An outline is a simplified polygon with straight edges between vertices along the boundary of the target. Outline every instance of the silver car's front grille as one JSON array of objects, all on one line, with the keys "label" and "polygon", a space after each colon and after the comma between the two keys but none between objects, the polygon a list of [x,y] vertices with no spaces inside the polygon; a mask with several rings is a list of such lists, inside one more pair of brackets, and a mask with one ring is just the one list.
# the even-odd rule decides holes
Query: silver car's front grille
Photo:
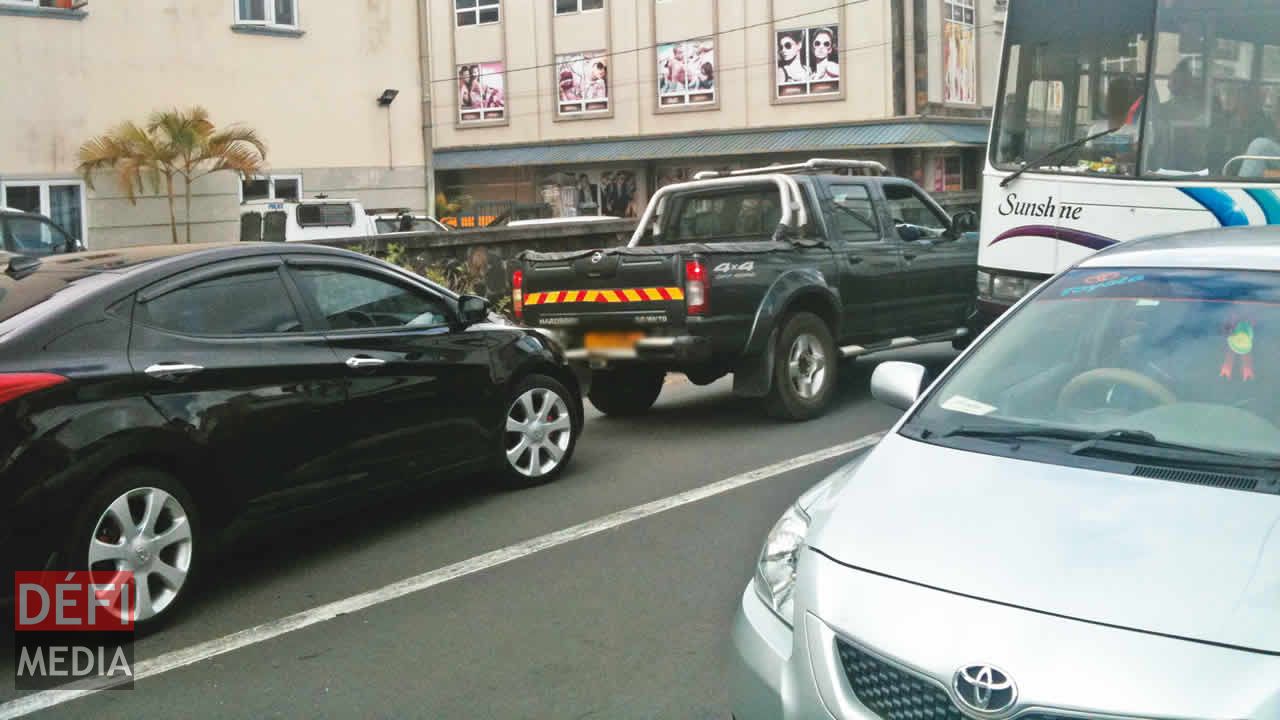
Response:
[{"label": "silver car's front grille", "polygon": [[[836,644],[845,674],[858,701],[884,720],[967,720],[952,701],[948,693],[939,685],[916,674],[903,670],[872,655],[837,637]],[[1065,716],[1037,712],[1018,716],[1017,720],[1073,720]]]}]

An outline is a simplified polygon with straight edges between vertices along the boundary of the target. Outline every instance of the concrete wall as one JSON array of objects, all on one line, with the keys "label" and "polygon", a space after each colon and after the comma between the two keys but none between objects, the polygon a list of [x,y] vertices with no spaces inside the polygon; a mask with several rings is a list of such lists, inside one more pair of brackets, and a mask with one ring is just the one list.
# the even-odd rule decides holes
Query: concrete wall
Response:
[{"label": "concrete wall", "polygon": [[[74,178],[76,149],[87,139],[125,120],[143,121],[152,110],[203,104],[218,124],[243,123],[256,129],[269,144],[268,162],[274,172],[303,172],[305,194],[355,195],[370,205],[426,206],[417,5],[413,0],[299,0],[300,36],[250,34],[233,30],[235,0],[135,0],[92,2],[78,19],[2,14],[0,23],[0,93],[6,111],[0,114],[0,179],[11,181],[39,177]],[[117,189],[97,183],[87,202],[90,246],[168,240],[167,213],[162,201],[144,200],[135,207],[121,200]],[[239,181],[228,175],[197,186],[193,218],[200,224],[197,239],[235,237]],[[389,112],[374,101],[386,87],[401,92]]]}]

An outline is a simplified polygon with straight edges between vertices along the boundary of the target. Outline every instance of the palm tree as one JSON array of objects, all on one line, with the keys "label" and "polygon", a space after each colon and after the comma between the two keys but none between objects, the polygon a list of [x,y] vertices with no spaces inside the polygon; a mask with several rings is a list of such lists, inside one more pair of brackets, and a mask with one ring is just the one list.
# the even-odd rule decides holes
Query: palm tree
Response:
[{"label": "palm tree", "polygon": [[145,189],[148,180],[158,195],[163,181],[168,200],[173,243],[178,243],[174,180],[180,176],[185,182],[186,243],[191,242],[191,186],[197,180],[210,174],[226,170],[245,176],[259,174],[265,167],[266,145],[252,129],[237,125],[218,130],[203,107],[198,106],[185,110],[158,111],[152,114],[144,128],[127,121],[107,133],[86,142],[79,150],[79,171],[88,186],[93,189],[92,174],[99,169],[113,169],[130,202],[136,205],[136,193]]}]

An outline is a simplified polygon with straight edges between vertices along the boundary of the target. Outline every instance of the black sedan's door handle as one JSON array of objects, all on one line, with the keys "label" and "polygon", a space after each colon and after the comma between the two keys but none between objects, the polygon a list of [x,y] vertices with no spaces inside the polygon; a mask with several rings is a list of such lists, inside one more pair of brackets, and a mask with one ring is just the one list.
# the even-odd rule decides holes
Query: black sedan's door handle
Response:
[{"label": "black sedan's door handle", "polygon": [[864,257],[857,255],[849,255],[848,259],[851,265],[856,265],[860,264],[864,262]]},{"label": "black sedan's door handle", "polygon": [[351,356],[344,362],[350,369],[370,369],[380,367],[386,365],[387,361],[381,359],[364,356]]},{"label": "black sedan's door handle", "polygon": [[164,362],[151,365],[145,369],[144,373],[151,377],[166,380],[175,380],[204,371],[204,367],[195,364],[172,362]]}]

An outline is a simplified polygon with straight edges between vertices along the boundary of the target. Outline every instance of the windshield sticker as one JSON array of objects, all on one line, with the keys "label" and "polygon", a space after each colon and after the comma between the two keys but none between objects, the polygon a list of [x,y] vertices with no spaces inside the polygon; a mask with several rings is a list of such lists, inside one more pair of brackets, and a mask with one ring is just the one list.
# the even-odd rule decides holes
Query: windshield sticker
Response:
[{"label": "windshield sticker", "polygon": [[956,394],[940,405],[944,409],[950,411],[980,416],[985,416],[994,412],[999,408]]},{"label": "windshield sticker", "polygon": [[1228,349],[1219,376],[1229,380],[1233,379],[1236,360],[1239,357],[1242,367],[1242,381],[1247,382],[1255,379],[1252,354],[1254,346],[1254,326],[1252,322],[1247,320],[1241,320],[1233,324],[1229,324],[1227,330],[1228,334],[1227,341]]},{"label": "windshield sticker", "polygon": [[1137,300],[1137,307],[1158,307],[1160,304],[1160,300],[1148,299],[1141,299]]},{"label": "windshield sticker", "polygon": [[1075,295],[1095,293],[1100,290],[1141,282],[1146,279],[1144,275],[1136,275],[1128,276],[1114,272],[1106,272],[1085,277],[1082,285],[1067,288],[1062,291],[1061,296],[1066,297]]}]

